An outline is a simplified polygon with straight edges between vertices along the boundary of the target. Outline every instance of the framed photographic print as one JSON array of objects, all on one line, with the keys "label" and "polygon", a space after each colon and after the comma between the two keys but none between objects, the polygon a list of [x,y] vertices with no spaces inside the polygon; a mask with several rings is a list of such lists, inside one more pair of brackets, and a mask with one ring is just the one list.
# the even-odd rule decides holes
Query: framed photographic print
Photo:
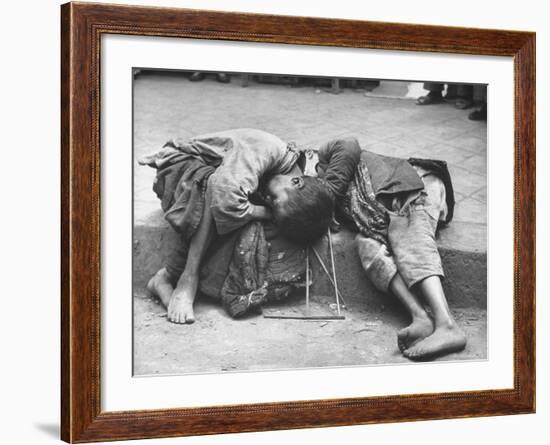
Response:
[{"label": "framed photographic print", "polygon": [[62,377],[62,439],[70,443],[526,413],[535,411],[535,38],[534,33],[85,3],[62,5]]}]

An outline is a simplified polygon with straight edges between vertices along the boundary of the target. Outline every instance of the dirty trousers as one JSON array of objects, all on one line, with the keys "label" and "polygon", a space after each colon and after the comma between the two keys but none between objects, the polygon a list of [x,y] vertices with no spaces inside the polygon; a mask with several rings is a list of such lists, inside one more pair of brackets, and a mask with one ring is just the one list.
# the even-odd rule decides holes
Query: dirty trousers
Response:
[{"label": "dirty trousers", "polygon": [[384,292],[388,292],[390,283],[398,271],[401,275],[409,289],[429,276],[444,276],[441,260],[435,238],[439,216],[445,207],[445,195],[443,182],[433,174],[422,178],[425,185],[425,189],[410,195],[402,207],[390,210],[390,221],[388,229],[388,237],[390,249],[385,245],[374,239],[358,234],[356,238],[359,256],[363,267],[369,279],[376,288]]}]

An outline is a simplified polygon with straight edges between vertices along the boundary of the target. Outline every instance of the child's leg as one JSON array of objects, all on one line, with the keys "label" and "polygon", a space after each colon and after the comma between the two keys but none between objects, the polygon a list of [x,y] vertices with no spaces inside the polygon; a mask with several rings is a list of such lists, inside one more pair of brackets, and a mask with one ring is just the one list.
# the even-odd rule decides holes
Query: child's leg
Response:
[{"label": "child's leg", "polygon": [[150,293],[160,299],[161,303],[168,308],[175,284],[184,271],[189,251],[189,243],[182,235],[178,244],[170,254],[166,260],[165,266],[158,271],[148,282],[147,288]]},{"label": "child's leg", "polygon": [[435,330],[431,335],[422,340],[415,343],[402,353],[412,359],[425,359],[463,349],[466,343],[466,338],[453,319],[448,307],[447,302],[441,283],[443,272],[441,261],[435,240],[435,227],[436,221],[424,210],[420,208],[410,212],[409,217],[392,217],[389,234],[397,265],[407,287],[417,289],[433,313],[435,324]]},{"label": "child's leg", "polygon": [[390,284],[390,290],[400,301],[405,307],[411,316],[412,321],[410,325],[400,330],[397,335],[399,348],[402,352],[412,346],[416,343],[432,334],[434,330],[433,322],[420,302],[415,294],[411,292],[405,283],[401,275],[397,273],[392,280]]},{"label": "child's leg", "polygon": [[359,256],[363,267],[371,283],[378,289],[383,292],[391,292],[401,301],[411,316],[412,320],[411,324],[398,332],[398,346],[402,351],[406,349],[416,342],[430,335],[433,331],[433,323],[419,301],[416,295],[409,290],[405,283],[401,274],[397,271],[397,267],[393,258],[389,253],[385,245],[374,239],[365,237],[359,234],[356,238]]},{"label": "child's leg", "polygon": [[147,285],[148,291],[153,295],[159,298],[164,306],[168,308],[169,303],[174,289],[171,282],[167,271],[165,267],[163,267],[150,279]]},{"label": "child's leg", "polygon": [[214,233],[214,228],[211,210],[211,196],[210,189],[207,188],[203,213],[199,226],[189,245],[189,251],[185,268],[179,279],[168,304],[168,319],[175,323],[193,323],[195,320],[193,309],[193,305],[199,282],[199,268],[205,253],[212,240]]},{"label": "child's leg", "polygon": [[459,351],[465,347],[466,343],[466,336],[458,326],[449,309],[439,276],[431,276],[418,283],[418,286],[427,303],[430,307],[434,316],[435,328],[433,334],[404,351],[404,355],[410,358],[417,359],[429,358],[437,355]]},{"label": "child's leg", "polygon": [[455,322],[449,310],[441,282],[443,275],[443,269],[435,237],[438,219],[446,209],[445,187],[442,181],[434,175],[425,175],[423,179],[425,186],[424,192],[417,196],[412,195],[405,203],[398,214],[391,214],[388,235],[393,250],[396,263],[407,287],[417,289],[424,298],[424,302],[429,305],[433,313],[435,321],[435,330],[431,335],[422,340],[415,343],[403,352],[405,356],[415,359],[422,359],[463,349],[466,343],[466,338]]}]

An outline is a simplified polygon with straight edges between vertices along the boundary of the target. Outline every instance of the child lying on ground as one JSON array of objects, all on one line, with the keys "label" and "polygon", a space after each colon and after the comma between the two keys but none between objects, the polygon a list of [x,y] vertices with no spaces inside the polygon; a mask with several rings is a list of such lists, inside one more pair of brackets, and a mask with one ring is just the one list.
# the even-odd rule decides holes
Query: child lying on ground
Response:
[{"label": "child lying on ground", "polygon": [[[455,321],[449,309],[441,282],[444,275],[435,237],[438,224],[450,222],[454,206],[454,196],[449,174],[445,162],[416,159],[407,160],[383,156],[363,150],[354,179],[350,182],[344,199],[336,202],[337,213],[344,219],[353,224],[359,231],[356,240],[362,265],[372,283],[382,292],[390,292],[397,296],[411,315],[412,323],[398,332],[398,345],[404,356],[413,359],[426,359],[443,354],[462,350],[466,344],[466,337]],[[319,149],[317,170],[319,177],[332,182],[338,181],[338,162],[345,162],[345,152],[353,160],[360,149],[358,142],[353,138],[330,141]],[[429,307],[433,316],[433,321],[424,308],[423,303]],[[333,154],[336,150],[341,153],[336,163]],[[341,176],[346,177],[345,170]]]},{"label": "child lying on ground", "polygon": [[[193,306],[199,283],[199,271],[206,252],[215,237],[228,235],[252,222],[274,219],[281,234],[290,240],[302,244],[310,243],[325,233],[332,216],[334,197],[326,183],[316,178],[304,176],[297,164],[300,153],[292,144],[287,144],[273,135],[255,129],[236,129],[184,140],[169,141],[161,151],[141,159],[139,163],[157,168],[157,174],[153,188],[161,200],[166,220],[182,235],[182,248],[175,249],[164,268],[160,269],[149,282],[148,289],[161,300],[168,310],[168,319],[175,323],[193,323],[195,319]],[[267,206],[253,204],[250,198],[262,186]],[[347,170],[349,180],[358,161],[347,153],[352,164]]]}]

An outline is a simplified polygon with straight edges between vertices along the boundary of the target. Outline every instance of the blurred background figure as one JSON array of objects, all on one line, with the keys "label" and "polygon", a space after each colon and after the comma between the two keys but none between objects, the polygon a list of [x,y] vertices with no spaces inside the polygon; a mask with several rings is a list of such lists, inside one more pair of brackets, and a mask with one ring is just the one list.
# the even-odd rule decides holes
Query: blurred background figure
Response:
[{"label": "blurred background figure", "polygon": [[[221,83],[229,83],[230,81],[230,77],[228,74],[219,72],[221,73],[215,73],[216,79],[217,81]],[[205,78],[206,74],[206,73],[197,71],[197,72],[192,73],[189,80],[192,81],[201,81]]]},{"label": "blurred background figure", "polygon": [[441,103],[444,101],[453,102],[457,109],[465,109],[470,108],[473,104],[473,86],[465,84],[448,84],[446,95],[443,97],[444,83],[429,82],[425,82],[423,88],[429,91],[427,95],[419,97],[416,101],[417,105],[427,105]]},{"label": "blurred background figure", "polygon": [[447,84],[446,94],[443,97],[443,92],[445,89],[445,83],[425,82],[422,87],[429,93],[416,99],[416,105],[425,105],[438,104],[444,102],[452,102],[457,109],[466,109],[471,107],[475,104],[480,104],[479,108],[473,111],[468,115],[468,119],[476,121],[487,120],[487,85]]},{"label": "blurred background figure", "polygon": [[474,99],[480,102],[481,105],[480,108],[473,111],[468,115],[468,119],[476,121],[487,121],[487,85],[474,85]]}]

